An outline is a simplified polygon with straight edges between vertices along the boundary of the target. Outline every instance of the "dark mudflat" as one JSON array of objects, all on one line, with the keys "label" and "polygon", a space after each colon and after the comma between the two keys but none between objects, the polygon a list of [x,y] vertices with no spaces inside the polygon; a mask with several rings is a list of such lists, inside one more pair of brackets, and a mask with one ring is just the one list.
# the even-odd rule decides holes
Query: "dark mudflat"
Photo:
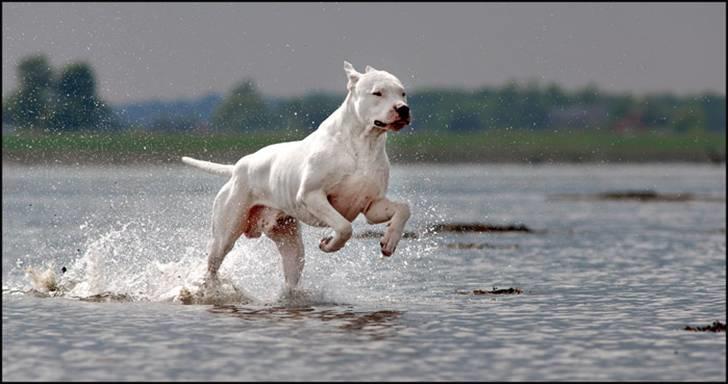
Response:
[{"label": "dark mudflat", "polygon": [[651,201],[684,201],[693,200],[694,196],[689,193],[665,194],[659,194],[654,191],[649,190],[645,191],[620,191],[597,194],[596,197],[605,200],[628,200]]},{"label": "dark mudflat", "polygon": [[[522,224],[499,225],[480,223],[440,223],[428,227],[420,233],[409,231],[404,232],[402,238],[405,239],[415,239],[421,236],[435,234],[444,232],[457,233],[505,233],[509,232],[530,233],[540,233],[544,232],[531,229]],[[359,239],[378,238],[382,237],[385,233],[375,230],[368,230],[355,234],[354,237]]]},{"label": "dark mudflat", "polygon": [[517,232],[532,233],[534,231],[522,224],[510,225],[495,225],[479,223],[444,223],[442,224],[437,224],[430,227],[429,230],[433,232],[456,232],[460,233],[467,232]]},{"label": "dark mudflat", "polygon": [[724,198],[720,198],[705,196],[696,196],[690,193],[661,193],[651,190],[628,190],[624,191],[614,191],[595,194],[565,194],[553,196],[552,199],[561,200],[581,200],[604,201],[627,201],[650,202],[682,202],[695,201],[718,202],[726,201]]},{"label": "dark mudflat", "polygon": [[501,244],[479,243],[448,243],[446,248],[457,249],[518,249],[520,245],[516,244]]},{"label": "dark mudflat", "polygon": [[725,332],[726,330],[726,325],[722,323],[719,321],[714,321],[711,325],[699,327],[695,327],[687,326],[684,329],[684,330],[696,332]]},{"label": "dark mudflat", "polygon": [[476,289],[470,292],[468,291],[458,291],[457,293],[469,295],[493,295],[522,294],[523,290],[520,288],[516,288],[498,289],[494,287],[492,291],[482,290],[480,289]]},{"label": "dark mudflat", "polygon": [[[354,235],[354,238],[363,239],[380,238],[384,236],[384,232],[372,230],[367,230]],[[404,231],[402,238],[405,239],[414,239],[420,237],[417,233],[409,231]]]}]

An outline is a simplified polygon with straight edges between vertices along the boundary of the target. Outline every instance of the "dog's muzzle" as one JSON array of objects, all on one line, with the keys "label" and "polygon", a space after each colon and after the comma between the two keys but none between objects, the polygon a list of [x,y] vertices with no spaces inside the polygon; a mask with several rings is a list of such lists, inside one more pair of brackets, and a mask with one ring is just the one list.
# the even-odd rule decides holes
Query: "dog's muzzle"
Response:
[{"label": "dog's muzzle", "polygon": [[385,123],[379,120],[375,120],[374,123],[375,126],[383,129],[388,130],[398,131],[410,123],[410,118],[405,118],[407,119],[399,119],[389,123]]}]

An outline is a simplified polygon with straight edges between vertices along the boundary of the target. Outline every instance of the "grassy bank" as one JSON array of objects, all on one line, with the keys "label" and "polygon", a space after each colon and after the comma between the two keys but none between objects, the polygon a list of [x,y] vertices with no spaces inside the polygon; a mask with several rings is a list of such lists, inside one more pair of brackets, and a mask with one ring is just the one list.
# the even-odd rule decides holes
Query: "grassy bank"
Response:
[{"label": "grassy bank", "polygon": [[[726,150],[726,135],[721,133],[656,133],[618,134],[613,132],[585,131],[530,132],[526,131],[493,131],[462,134],[421,133],[403,132],[389,135],[387,149],[392,162],[577,162],[724,161]],[[227,162],[233,162],[242,156],[270,144],[304,138],[305,133],[278,132],[258,132],[234,135],[212,134],[186,134],[125,132],[113,134],[91,133],[73,133],[55,134],[27,132],[2,136],[3,161],[26,163],[86,163],[177,162],[182,155]]]}]

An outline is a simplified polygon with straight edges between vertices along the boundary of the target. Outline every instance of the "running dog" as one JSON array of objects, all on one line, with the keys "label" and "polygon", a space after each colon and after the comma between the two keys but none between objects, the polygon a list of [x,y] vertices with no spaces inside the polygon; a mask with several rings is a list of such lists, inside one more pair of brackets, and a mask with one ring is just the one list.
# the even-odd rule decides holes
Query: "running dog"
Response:
[{"label": "running dog", "polygon": [[304,265],[304,249],[299,222],[318,227],[331,227],[335,233],[320,240],[319,248],[324,252],[339,251],[352,236],[352,221],[362,213],[369,224],[388,223],[386,231],[380,241],[381,253],[388,257],[394,253],[410,214],[408,203],[390,201],[386,196],[390,165],[385,149],[387,132],[398,131],[410,123],[411,116],[403,84],[390,73],[367,66],[364,73],[360,73],[346,60],[343,67],[348,79],[346,100],[304,140],[274,144],[243,157],[232,166],[182,157],[184,163],[230,178],[217,194],[212,209],[212,237],[208,245],[208,263],[204,287],[209,288],[217,283],[217,273],[225,257],[239,237],[256,238],[264,234],[274,242],[281,255],[285,282],[289,290],[297,287]]}]

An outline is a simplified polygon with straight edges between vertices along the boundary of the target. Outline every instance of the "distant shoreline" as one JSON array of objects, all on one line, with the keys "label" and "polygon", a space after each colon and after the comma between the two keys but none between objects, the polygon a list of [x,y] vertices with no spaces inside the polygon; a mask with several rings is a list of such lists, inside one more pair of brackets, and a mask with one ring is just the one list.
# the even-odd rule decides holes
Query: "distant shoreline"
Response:
[{"label": "distant shoreline", "polygon": [[[725,163],[726,135],[722,133],[700,133],[664,134],[647,132],[628,134],[595,131],[547,132],[509,131],[492,131],[458,134],[442,134],[427,132],[389,134],[387,152],[392,163],[561,163],[634,163],[669,162]],[[240,134],[182,134],[137,132],[107,133],[88,132],[56,134],[40,133],[4,134],[2,138],[2,157],[4,162],[24,164],[120,164],[147,163],[176,163],[183,156],[230,163],[267,145],[304,138],[307,133],[259,132]]]}]

